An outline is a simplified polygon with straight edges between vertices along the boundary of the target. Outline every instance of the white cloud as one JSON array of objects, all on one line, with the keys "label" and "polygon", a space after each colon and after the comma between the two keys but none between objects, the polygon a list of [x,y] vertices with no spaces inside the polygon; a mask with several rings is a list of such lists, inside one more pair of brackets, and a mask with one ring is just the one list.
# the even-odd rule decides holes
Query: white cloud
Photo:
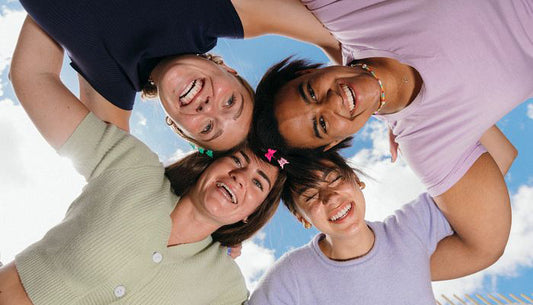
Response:
[{"label": "white cloud", "polygon": [[239,266],[245,278],[247,287],[250,291],[254,290],[258,282],[258,281],[265,272],[275,261],[274,250],[266,248],[262,246],[265,236],[264,232],[259,232],[253,239],[243,243],[242,255],[236,259],[236,262]]},{"label": "white cloud", "polygon": [[[179,149],[178,149],[166,160],[162,160],[166,167],[167,166],[177,161],[194,152],[193,150],[185,152],[183,150]],[[160,159],[161,161],[161,158]]]},{"label": "white cloud", "polygon": [[71,201],[79,194],[84,183],[83,178],[75,172],[69,160],[58,156],[56,152],[45,142],[20,106],[15,106],[12,101],[5,99],[0,101],[0,139],[2,139],[0,151],[0,202],[0,255],[3,263],[13,260],[14,256],[33,242],[39,240],[48,230],[62,219]]},{"label": "white cloud", "polygon": [[[4,8],[0,14],[0,74],[2,74],[9,64],[15,47],[19,32],[23,22],[26,15],[25,11],[15,11]],[[4,95],[3,94],[2,87],[2,83],[0,83],[0,96]]]},{"label": "white cloud", "polygon": [[425,188],[409,167],[400,158],[394,163],[390,162],[388,131],[385,123],[374,121],[366,126],[360,136],[367,137],[372,140],[373,145],[373,149],[363,149],[350,159],[351,164],[360,169],[371,178],[359,177],[366,183],[366,187],[364,191],[366,202],[366,219],[374,221],[377,220],[382,220],[404,204],[414,199],[420,194],[424,192]]},{"label": "white cloud", "polygon": [[533,103],[529,103],[527,107],[527,114],[530,119],[533,119]]},{"label": "white cloud", "polygon": [[144,127],[147,125],[147,118],[140,112],[136,112],[135,114],[137,118],[137,124]]}]

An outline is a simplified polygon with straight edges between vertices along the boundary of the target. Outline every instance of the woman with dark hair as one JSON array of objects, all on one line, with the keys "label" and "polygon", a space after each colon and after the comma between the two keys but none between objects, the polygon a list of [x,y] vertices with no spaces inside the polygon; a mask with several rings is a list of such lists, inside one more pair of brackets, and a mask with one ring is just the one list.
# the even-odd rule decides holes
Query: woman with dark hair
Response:
[{"label": "woman with dark hair", "polygon": [[[279,34],[314,43],[340,59],[340,51],[338,43],[331,35],[298,0],[193,0],[169,1],[165,0],[143,1],[120,0],[108,1],[22,0],[21,3],[36,23],[67,51],[72,61],[71,65],[80,75],[81,101],[102,120],[112,123],[125,130],[129,130],[129,119],[136,92],[142,91],[145,97],[158,97],[167,115],[166,123],[181,136],[203,147],[215,150],[227,150],[244,141],[249,129],[253,106],[253,90],[233,69],[223,64],[221,58],[204,55],[196,56],[214,48],[219,37],[247,38],[269,33]],[[291,21],[298,18],[297,24]]]},{"label": "woman with dark hair", "polygon": [[[63,221],[53,228],[40,240],[17,255],[14,262],[0,268],[0,304],[229,304],[241,304],[247,299],[247,292],[240,270],[220,245],[233,245],[250,237],[266,223],[277,207],[284,177],[278,167],[260,159],[244,146],[215,158],[196,153],[165,169],[156,155],[137,139],[113,125],[104,123],[93,114],[66,89],[59,77],[62,61],[62,49],[28,18],[23,26],[14,56],[10,74],[15,91],[22,105],[45,139],[61,154],[72,158],[76,168],[88,181],[80,195],[70,206]],[[47,61],[34,61],[37,56],[47,57]],[[25,73],[30,67],[35,73]]]},{"label": "woman with dark hair", "polygon": [[[257,87],[254,123],[256,138],[274,140],[265,144],[289,148],[303,148],[321,151],[331,149],[361,129],[372,116],[387,122],[406,161],[427,188],[458,234],[470,243],[472,252],[478,254],[480,262],[493,262],[503,253],[510,225],[510,206],[499,199],[493,206],[482,202],[478,205],[465,205],[470,189],[463,186],[471,168],[476,164],[487,166],[487,158],[480,158],[489,144],[484,142],[482,136],[485,132],[500,133],[493,125],[506,114],[533,94],[533,47],[532,40],[533,18],[531,2],[523,0],[428,1],[424,0],[389,1],[353,1],[305,0],[305,4],[342,44],[344,66],[321,67],[301,61],[283,62],[273,67]],[[496,228],[491,224],[500,220],[502,214],[508,220],[505,228]]]},{"label": "woman with dark hair", "polygon": [[[453,232],[452,228],[429,194],[424,193],[381,222],[365,221],[365,200],[363,192],[365,185],[337,152],[326,152],[317,163],[307,165],[296,172],[289,171],[282,195],[282,200],[291,213],[307,228],[314,226],[320,231],[307,245],[291,251],[280,258],[261,280],[250,299],[249,305],[349,304],[372,305],[391,304],[391,299],[397,304],[426,305],[435,303],[430,280],[449,279],[450,272],[461,273],[470,270],[470,258],[468,245]],[[505,192],[504,179],[496,166],[485,169],[474,166],[477,172],[489,175],[490,179],[483,184],[474,179],[470,180],[473,201],[484,201],[486,194],[502,199],[501,192]],[[504,139],[495,139],[504,141],[500,153],[512,158],[515,149]],[[449,260],[439,259],[442,252],[452,252],[456,254]]]}]

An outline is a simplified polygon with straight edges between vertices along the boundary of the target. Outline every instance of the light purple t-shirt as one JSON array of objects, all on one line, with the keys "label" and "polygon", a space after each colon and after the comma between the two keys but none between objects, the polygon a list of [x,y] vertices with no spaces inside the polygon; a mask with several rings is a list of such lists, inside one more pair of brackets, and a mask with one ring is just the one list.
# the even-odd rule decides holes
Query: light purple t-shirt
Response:
[{"label": "light purple t-shirt", "polygon": [[367,222],[375,235],[375,243],[369,253],[360,258],[342,262],[334,261],[326,257],[319,248],[318,241],[325,235],[319,234],[308,244],[285,255],[267,272],[252,295],[248,305],[319,305],[330,304],[341,305],[345,304],[370,305],[422,305],[435,304],[434,296],[431,288],[430,257],[439,241],[452,233],[451,227],[428,194],[423,194],[382,222]]},{"label": "light purple t-shirt", "polygon": [[512,109],[533,95],[533,0],[339,0],[301,0],[342,44],[343,60],[345,65],[355,59],[374,57],[387,57],[396,59],[415,68],[420,74],[424,83],[421,92],[409,106],[396,114],[376,116],[388,122],[394,133],[404,159],[421,179],[433,196],[439,195],[446,191],[462,177],[485,149],[477,143],[484,132]]}]

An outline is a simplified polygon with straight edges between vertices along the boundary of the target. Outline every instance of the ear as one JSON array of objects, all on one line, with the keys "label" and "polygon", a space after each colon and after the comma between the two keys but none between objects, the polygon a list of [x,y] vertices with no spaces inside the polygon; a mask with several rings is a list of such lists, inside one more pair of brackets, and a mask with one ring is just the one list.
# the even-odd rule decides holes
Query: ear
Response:
[{"label": "ear", "polygon": [[323,151],[325,152],[329,150],[344,140],[342,139],[338,139],[340,140],[336,140],[330,143],[324,147]]}]

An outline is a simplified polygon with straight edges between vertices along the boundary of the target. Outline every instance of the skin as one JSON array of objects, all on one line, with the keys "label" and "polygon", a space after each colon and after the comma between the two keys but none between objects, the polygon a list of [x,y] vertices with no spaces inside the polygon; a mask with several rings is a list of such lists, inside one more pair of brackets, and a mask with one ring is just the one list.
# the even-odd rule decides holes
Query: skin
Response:
[{"label": "skin", "polygon": [[[234,84],[233,92],[244,92],[242,84],[233,75],[237,73],[227,66],[210,63],[209,69],[215,69],[222,78],[210,74],[211,79],[209,83],[211,90],[204,90],[203,99],[198,99],[196,107],[181,111],[172,98],[176,96],[172,91],[181,89],[179,82],[180,75],[175,73],[167,77],[174,79],[175,84],[170,83],[166,88],[162,88],[162,106],[173,120],[174,125],[179,135],[206,148],[214,150],[223,150],[233,147],[244,140],[249,128],[253,103],[248,104],[248,96],[244,93],[242,98],[246,105],[244,112],[239,120],[234,120],[231,111],[223,104],[229,100],[228,86]],[[335,62],[341,62],[340,44],[331,34],[299,0],[232,0],[233,5],[242,23],[245,39],[267,34],[277,34],[314,44],[319,47]],[[96,92],[80,75],[80,99],[89,110],[94,113],[102,120],[115,125],[124,130],[129,131],[129,119],[132,112],[119,109]],[[214,121],[218,132],[222,131],[222,135],[214,141],[205,141],[210,138],[200,132],[208,125],[207,121]],[[165,69],[169,61],[178,60],[184,56],[178,56],[161,62],[152,72]],[[184,78],[191,77],[191,73],[197,73],[195,77],[202,78],[206,76],[196,70],[200,66],[191,67],[189,71],[184,73]],[[211,106],[203,106],[201,111],[195,112],[201,101],[205,102],[206,95],[210,95]],[[152,74],[154,80],[158,77]]]},{"label": "skin", "polygon": [[[251,157],[249,151],[243,150],[229,157],[218,159],[206,169],[190,192],[182,197],[171,214],[172,226],[168,246],[198,241],[204,239],[223,225],[237,222],[248,216],[264,201],[277,177],[277,168]],[[59,76],[63,60],[63,49],[40,28],[30,17],[24,22],[14,54],[10,72],[10,77],[18,99],[41,134],[52,147],[58,149],[66,142],[89,112],[87,107],[65,87]],[[0,304],[32,304],[23,288],[14,263],[10,264],[0,269]],[[223,183],[229,186],[237,198],[236,204],[229,202],[228,195],[220,190],[219,183]],[[41,61],[41,56],[49,60]],[[26,73],[31,70],[35,73]]]},{"label": "skin", "polygon": [[[302,71],[300,76],[286,84],[277,94],[274,105],[274,114],[278,122],[279,131],[289,144],[295,147],[314,148],[326,146],[326,150],[332,147],[344,139],[360,130],[379,107],[381,90],[378,81],[368,72],[359,67],[339,66],[331,66],[323,68],[313,69]],[[422,81],[419,75],[414,69],[395,60],[383,58],[365,60],[372,68],[384,85],[387,104],[380,110],[381,114],[396,112],[406,107],[418,94]]]},{"label": "skin", "polygon": [[245,137],[250,126],[253,107],[252,94],[236,77],[236,71],[223,64],[217,64],[204,58],[193,55],[185,55],[162,61],[152,72],[151,77],[157,87],[162,107],[183,136],[190,138],[203,147],[220,150],[227,150],[239,144]]},{"label": "skin", "polygon": [[[364,220],[365,212],[365,200],[361,189],[365,184],[356,181],[350,177],[344,177],[334,170],[320,177],[325,181],[320,183],[316,189],[309,189],[294,198],[297,209],[295,215],[299,220],[308,222],[315,226],[318,230],[327,236],[318,243],[325,255],[334,260],[346,260],[361,256],[369,252],[373,246],[375,237],[373,233]],[[332,220],[333,216],[348,206],[352,207],[345,216],[336,220]]]}]

